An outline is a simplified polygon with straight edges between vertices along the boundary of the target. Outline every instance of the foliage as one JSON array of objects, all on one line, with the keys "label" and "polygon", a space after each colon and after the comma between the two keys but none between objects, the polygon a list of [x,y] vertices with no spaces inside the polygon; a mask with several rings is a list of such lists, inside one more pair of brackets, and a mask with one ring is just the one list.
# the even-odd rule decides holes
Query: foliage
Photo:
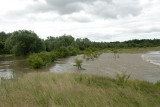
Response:
[{"label": "foliage", "polygon": [[[18,56],[22,55],[27,55],[33,53],[38,53],[42,51],[48,51],[48,52],[60,50],[60,47],[64,47],[68,49],[65,49],[70,51],[68,54],[72,56],[76,55],[76,54],[86,50],[90,49],[93,51],[92,49],[96,49],[100,50],[105,49],[110,50],[121,49],[138,48],[155,47],[160,46],[160,39],[152,39],[154,40],[148,39],[144,39],[140,40],[136,39],[122,42],[117,42],[119,41],[113,42],[97,42],[91,41],[87,38],[78,38],[76,39],[70,35],[63,35],[58,37],[54,37],[50,36],[45,40],[41,40],[33,31],[24,30],[20,30],[12,33],[8,33],[8,34],[4,32],[0,32],[0,54],[7,53],[12,53]],[[96,55],[100,54],[94,51],[95,52],[92,56],[89,51],[89,59],[95,59],[92,57],[99,57]],[[66,56],[63,52],[63,54],[58,57],[66,57]],[[115,54],[114,56],[118,55],[114,52]]]},{"label": "foliage", "polygon": [[80,70],[82,70],[82,62],[84,61],[77,59],[75,59],[75,65],[73,66],[75,66]]},{"label": "foliage", "polygon": [[37,53],[45,50],[45,44],[43,42],[34,32],[25,30],[21,30],[13,32],[11,36],[6,40],[5,48],[9,50],[11,50],[9,51],[17,56],[22,56],[27,55],[31,53]]},{"label": "foliage", "polygon": [[51,60],[53,62],[58,58],[57,55],[57,53],[53,51],[52,51],[48,54],[50,54]]},{"label": "foliage", "polygon": [[69,56],[76,56],[77,55],[79,50],[78,49],[71,46],[68,46],[67,49],[69,52]]},{"label": "foliage", "polygon": [[11,34],[10,33],[6,34],[5,32],[0,32],[0,54],[4,54],[9,53],[8,50],[5,49],[4,46],[5,48],[5,43],[6,39],[10,37]]},{"label": "foliage", "polygon": [[41,57],[38,56],[40,55],[35,54],[34,55],[30,55],[27,60],[28,63],[32,68],[37,69],[41,67],[45,64]]},{"label": "foliage", "polygon": [[27,60],[28,64],[33,68],[38,69],[36,68],[41,68],[41,67],[46,65],[54,61],[56,59],[53,59],[54,55],[50,53],[45,52],[41,52],[41,53],[30,55]]},{"label": "foliage", "polygon": [[48,40],[45,40],[46,48],[47,51],[51,51],[56,50],[63,46],[65,47],[70,46],[73,44],[74,40],[74,38],[70,35],[62,35],[64,36],[56,37],[51,37],[51,36],[46,39]]},{"label": "foliage", "polygon": [[68,56],[69,56],[69,50],[65,47],[63,46],[58,49],[57,50],[57,54],[58,58],[64,58]]},{"label": "foliage", "polygon": [[101,50],[96,49],[98,48],[87,48],[84,53],[84,58],[87,60],[91,60],[89,59],[94,60],[96,58],[98,58],[101,54],[102,53]]}]

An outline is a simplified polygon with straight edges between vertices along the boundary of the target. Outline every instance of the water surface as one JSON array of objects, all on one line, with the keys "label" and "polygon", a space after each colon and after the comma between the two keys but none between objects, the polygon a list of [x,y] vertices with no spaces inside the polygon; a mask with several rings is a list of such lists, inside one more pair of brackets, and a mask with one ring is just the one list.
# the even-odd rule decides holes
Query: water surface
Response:
[{"label": "water surface", "polygon": [[[36,70],[29,68],[26,62],[26,58],[24,57],[15,57],[11,55],[1,55],[0,58],[0,78],[5,78],[9,79],[14,77],[18,77],[22,75],[34,72],[49,72],[62,73],[66,72],[69,73],[73,72],[88,73],[92,73],[98,75],[103,75],[115,78],[116,73],[128,72],[126,73],[131,74],[131,78],[134,79],[138,79],[153,82],[160,80],[160,66],[156,64],[151,63],[143,59],[147,57],[146,56],[145,54],[120,54],[118,59],[115,60],[113,54],[111,53],[103,53],[99,58],[94,60],[95,61],[85,61],[87,60],[83,59],[83,55],[81,55],[70,57],[64,59],[60,59],[57,61],[53,63],[52,63],[48,66],[43,67],[42,69]],[[76,58],[84,60],[83,61],[82,67],[86,70],[79,70],[74,66],[74,62]],[[149,57],[148,55],[147,58],[152,58],[153,60],[157,60],[157,57],[155,59],[155,56],[158,56],[157,54],[160,54],[157,52],[153,53],[149,53]]]}]

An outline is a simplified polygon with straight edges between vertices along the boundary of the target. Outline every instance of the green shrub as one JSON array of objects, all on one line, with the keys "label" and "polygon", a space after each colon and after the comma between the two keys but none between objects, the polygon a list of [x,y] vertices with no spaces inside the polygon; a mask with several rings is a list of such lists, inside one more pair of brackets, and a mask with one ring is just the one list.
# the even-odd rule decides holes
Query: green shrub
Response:
[{"label": "green shrub", "polygon": [[69,52],[69,56],[76,56],[78,53],[78,49],[75,48],[71,46],[68,46],[67,48]]},{"label": "green shrub", "polygon": [[84,61],[77,59],[75,59],[75,65],[73,66],[77,66],[78,69],[82,69],[82,62]]},{"label": "green shrub", "polygon": [[41,53],[30,55],[28,59],[27,60],[28,64],[33,68],[38,69],[36,68],[41,68],[41,67],[46,65],[54,61],[53,59],[53,55],[52,55],[49,53],[45,52],[41,52]]},{"label": "green shrub", "polygon": [[61,47],[57,50],[57,54],[58,58],[64,58],[68,56],[69,56],[69,52],[67,48],[63,46]]},{"label": "green shrub", "polygon": [[37,69],[41,67],[45,64],[41,57],[40,57],[36,54],[29,56],[29,58],[27,60],[28,63],[32,68]]},{"label": "green shrub", "polygon": [[51,61],[53,62],[57,59],[57,55],[56,52],[52,52],[54,51],[50,52]]},{"label": "green shrub", "polygon": [[99,50],[98,52],[98,49],[94,48],[87,48],[84,53],[84,58],[87,60],[94,60],[94,59],[99,57],[100,56],[102,52]]},{"label": "green shrub", "polygon": [[47,64],[50,63],[52,61],[50,53],[46,52],[42,52],[38,53],[38,55],[41,59],[42,57],[42,59],[46,65]]}]

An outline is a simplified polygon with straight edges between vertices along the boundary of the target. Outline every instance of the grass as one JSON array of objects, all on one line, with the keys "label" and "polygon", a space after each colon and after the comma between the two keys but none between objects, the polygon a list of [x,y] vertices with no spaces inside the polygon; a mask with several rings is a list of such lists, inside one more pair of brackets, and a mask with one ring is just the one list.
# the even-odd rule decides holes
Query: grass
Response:
[{"label": "grass", "polygon": [[[137,53],[145,53],[149,51],[160,51],[160,46],[158,47],[153,47],[139,48],[128,48],[124,49],[126,48],[118,49],[117,48],[118,52],[119,53],[134,53],[132,54]],[[113,52],[109,50],[105,50],[105,52],[108,52],[106,53],[111,52]]]},{"label": "grass", "polygon": [[22,78],[17,78],[10,80],[4,80],[0,85],[0,107],[65,107],[105,107],[109,106],[114,107],[116,106],[121,107],[129,107],[127,106],[136,107],[134,106],[141,107],[158,107],[160,104],[160,83],[158,82],[155,84],[143,81],[135,80],[129,80],[123,86],[119,85],[116,79],[112,79],[108,77],[92,75],[90,74],[64,74],[44,73],[34,73],[31,75],[26,75]]}]

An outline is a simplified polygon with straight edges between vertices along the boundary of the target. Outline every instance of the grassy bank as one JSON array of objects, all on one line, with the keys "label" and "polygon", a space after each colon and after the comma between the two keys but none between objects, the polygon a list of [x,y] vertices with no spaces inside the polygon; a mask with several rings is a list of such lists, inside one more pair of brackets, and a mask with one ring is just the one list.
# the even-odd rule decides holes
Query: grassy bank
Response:
[{"label": "grassy bank", "polygon": [[[158,47],[153,47],[139,48],[123,48],[115,49],[119,52],[117,53],[132,53],[130,54],[134,53],[132,54],[137,53],[145,53],[149,51],[160,51],[160,46]],[[111,51],[112,49],[111,50],[107,49],[106,49],[103,51],[107,53],[113,52]]]},{"label": "grassy bank", "polygon": [[27,75],[22,78],[10,80],[6,80],[1,83],[0,88],[0,107],[57,107],[55,106],[62,107],[66,106],[69,107],[97,107],[116,106],[123,107],[127,106],[156,107],[160,106],[160,84],[154,84],[140,81],[136,80],[132,81],[129,81],[122,85],[119,84],[120,81],[106,77],[101,76],[77,74],[65,74],[43,73],[35,73],[32,75]]}]

